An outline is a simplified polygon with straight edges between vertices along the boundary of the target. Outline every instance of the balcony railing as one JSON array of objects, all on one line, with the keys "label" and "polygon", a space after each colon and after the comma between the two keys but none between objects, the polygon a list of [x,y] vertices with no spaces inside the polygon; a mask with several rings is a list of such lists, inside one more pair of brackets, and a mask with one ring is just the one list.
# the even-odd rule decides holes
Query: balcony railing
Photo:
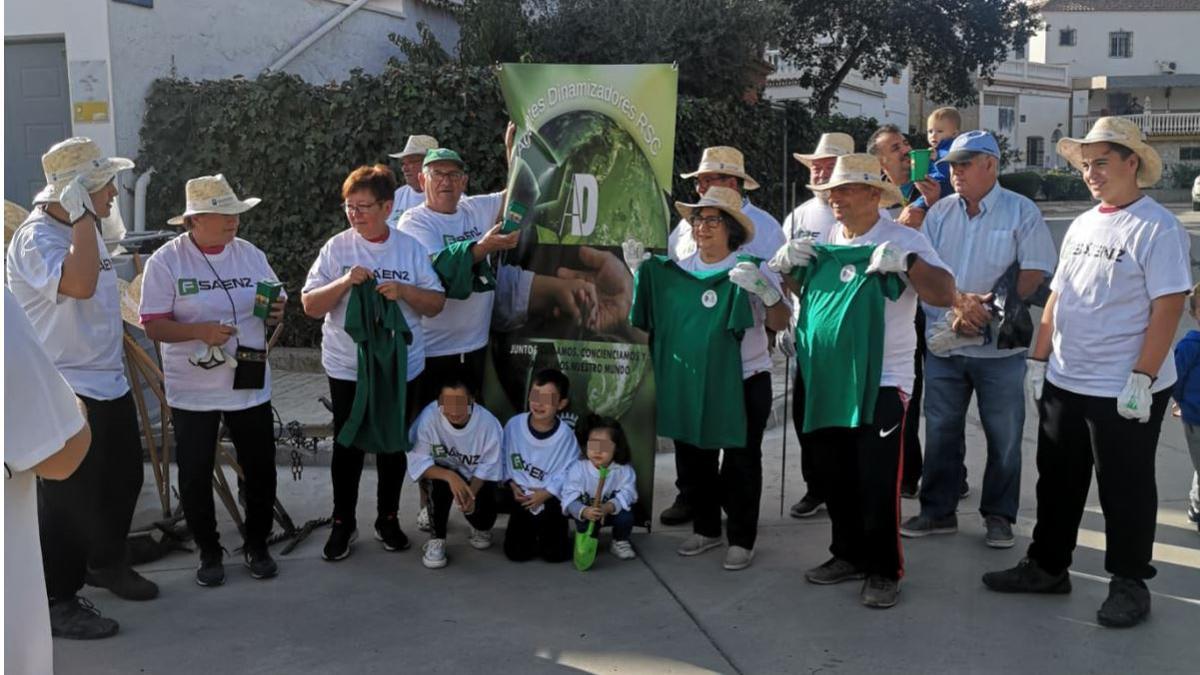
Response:
[{"label": "balcony railing", "polygon": [[1027,61],[1005,61],[996,67],[996,72],[992,74],[992,79],[999,80],[1020,80],[1024,82],[1034,82],[1068,87],[1072,84],[1066,66],[1057,66],[1044,63],[1031,63]]},{"label": "balcony railing", "polygon": [[[1162,136],[1189,136],[1200,135],[1200,112],[1190,112],[1156,113],[1153,112],[1140,114],[1118,116],[1135,122],[1147,137]],[[1089,129],[1100,116],[1086,116],[1085,121],[1085,128]]]}]

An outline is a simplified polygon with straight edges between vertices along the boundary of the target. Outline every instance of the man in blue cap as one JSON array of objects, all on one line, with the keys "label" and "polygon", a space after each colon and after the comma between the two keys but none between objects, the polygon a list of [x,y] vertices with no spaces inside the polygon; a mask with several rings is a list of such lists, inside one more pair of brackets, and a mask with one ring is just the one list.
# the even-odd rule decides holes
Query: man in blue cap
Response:
[{"label": "man in blue cap", "polygon": [[940,257],[955,271],[957,290],[954,306],[948,309],[924,305],[928,351],[925,367],[926,446],[920,494],[921,513],[903,522],[900,533],[908,538],[957,532],[956,504],[963,469],[965,420],[972,393],[976,394],[980,417],[987,441],[987,460],[979,509],[985,521],[987,546],[1011,548],[1020,492],[1021,443],[1025,412],[1024,389],[1026,346],[1000,345],[994,308],[1004,302],[995,293],[1015,278],[1015,292],[1022,300],[1033,294],[1056,266],[1056,250],[1041,213],[1031,200],[998,185],[999,147],[991,133],[975,130],[957,136],[941,164],[947,165],[955,193],[942,198],[929,209],[922,228]]}]

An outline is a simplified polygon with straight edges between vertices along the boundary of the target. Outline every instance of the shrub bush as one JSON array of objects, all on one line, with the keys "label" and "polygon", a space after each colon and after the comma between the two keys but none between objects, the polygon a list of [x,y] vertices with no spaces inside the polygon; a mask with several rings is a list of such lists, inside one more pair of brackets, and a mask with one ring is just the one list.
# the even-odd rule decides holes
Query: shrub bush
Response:
[{"label": "shrub bush", "polygon": [[1040,175],[1034,172],[1016,172],[1018,173],[1002,174],[998,177],[1001,186],[1025,196],[1032,200],[1038,197],[1042,184],[1042,179]]},{"label": "shrub bush", "polygon": [[1091,194],[1079,173],[1063,171],[1051,171],[1042,176],[1042,190],[1047,200],[1054,201],[1086,201],[1091,199]]}]

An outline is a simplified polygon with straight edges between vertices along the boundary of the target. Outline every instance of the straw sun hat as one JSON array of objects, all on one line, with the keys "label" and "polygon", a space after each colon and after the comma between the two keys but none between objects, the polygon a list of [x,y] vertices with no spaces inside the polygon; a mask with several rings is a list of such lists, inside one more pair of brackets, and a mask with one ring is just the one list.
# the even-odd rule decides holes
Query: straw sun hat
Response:
[{"label": "straw sun hat", "polygon": [[1121,145],[1133,151],[1140,159],[1137,175],[1137,185],[1141,188],[1149,188],[1156,184],[1161,177],[1163,168],[1162,160],[1156,151],[1144,141],[1144,134],[1134,121],[1118,117],[1100,117],[1083,139],[1061,138],[1056,145],[1057,152],[1073,166],[1082,172],[1082,145],[1104,142]]},{"label": "straw sun hat", "polygon": [[715,146],[707,148],[703,151],[701,161],[697,169],[691,173],[681,174],[681,178],[692,178],[702,173],[715,173],[733,176],[743,179],[745,191],[754,190],[760,187],[757,181],[745,173],[743,153],[738,149],[727,146]]},{"label": "straw sun hat", "polygon": [[57,203],[64,188],[79,176],[83,176],[85,189],[91,192],[97,190],[113,179],[119,171],[133,169],[134,164],[131,160],[119,157],[105,157],[98,144],[86,137],[73,137],[53,145],[42,157],[42,165],[47,184],[33,199],[33,204],[46,203]]},{"label": "straw sun hat", "polygon": [[883,178],[880,162],[873,155],[861,153],[853,153],[838,157],[828,182],[818,185],[809,184],[806,188],[816,191],[827,191],[843,185],[854,184],[867,185],[881,190],[880,204],[887,205],[901,202],[901,193],[897,186]]},{"label": "straw sun hat", "polygon": [[222,173],[211,176],[203,176],[189,180],[186,185],[186,209],[183,213],[168,220],[169,225],[182,225],[186,217],[206,213],[215,213],[231,215],[244,213],[260,203],[260,199],[256,197],[249,197],[243,200],[238,198]]},{"label": "straw sun hat", "polygon": [[693,213],[702,208],[709,207],[718,209],[734,218],[747,231],[746,241],[754,240],[755,230],[753,222],[741,209],[742,197],[736,190],[730,188],[714,186],[707,189],[696,203],[675,202],[676,208],[683,218],[689,220]]},{"label": "straw sun hat", "polygon": [[811,169],[814,160],[838,157],[854,153],[854,139],[849,134],[838,132],[822,133],[814,151],[809,154],[793,153],[793,157],[802,164]]}]

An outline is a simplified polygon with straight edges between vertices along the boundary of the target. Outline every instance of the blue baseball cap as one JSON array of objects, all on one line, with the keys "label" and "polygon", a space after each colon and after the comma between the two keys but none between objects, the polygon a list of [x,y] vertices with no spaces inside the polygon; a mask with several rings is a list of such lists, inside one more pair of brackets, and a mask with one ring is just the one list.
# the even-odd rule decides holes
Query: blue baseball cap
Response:
[{"label": "blue baseball cap", "polygon": [[966,161],[977,154],[986,154],[999,159],[1000,155],[999,145],[993,135],[986,131],[980,130],[973,130],[961,134],[956,137],[943,158],[936,163],[940,165],[955,162]]}]

